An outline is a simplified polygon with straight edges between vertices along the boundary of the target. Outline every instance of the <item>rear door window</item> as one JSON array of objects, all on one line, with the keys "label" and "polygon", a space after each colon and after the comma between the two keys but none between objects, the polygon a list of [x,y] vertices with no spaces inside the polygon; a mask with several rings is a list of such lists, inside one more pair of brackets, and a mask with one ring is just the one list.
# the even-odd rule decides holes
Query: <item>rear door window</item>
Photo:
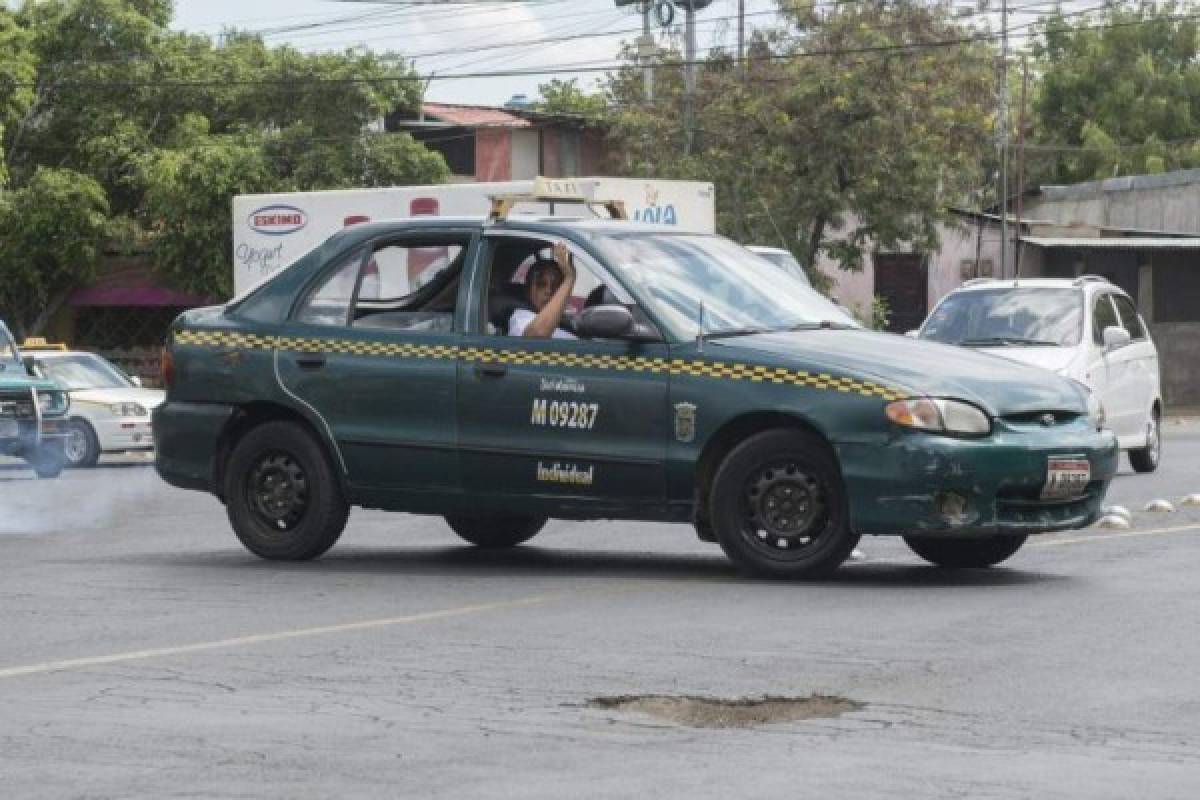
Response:
[{"label": "rear door window", "polygon": [[1139,316],[1130,299],[1124,296],[1117,295],[1113,298],[1120,316],[1121,322],[1130,335],[1131,339],[1136,341],[1145,338],[1145,331]]}]

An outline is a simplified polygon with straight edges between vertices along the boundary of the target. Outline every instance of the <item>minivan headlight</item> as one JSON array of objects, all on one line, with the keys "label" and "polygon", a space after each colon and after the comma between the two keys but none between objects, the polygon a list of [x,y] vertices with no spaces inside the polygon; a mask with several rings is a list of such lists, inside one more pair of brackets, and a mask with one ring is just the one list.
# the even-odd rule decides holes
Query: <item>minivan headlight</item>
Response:
[{"label": "minivan headlight", "polygon": [[991,432],[991,420],[979,407],[963,401],[939,398],[910,398],[889,403],[885,408],[886,415],[895,424],[919,430],[967,435],[985,435]]}]

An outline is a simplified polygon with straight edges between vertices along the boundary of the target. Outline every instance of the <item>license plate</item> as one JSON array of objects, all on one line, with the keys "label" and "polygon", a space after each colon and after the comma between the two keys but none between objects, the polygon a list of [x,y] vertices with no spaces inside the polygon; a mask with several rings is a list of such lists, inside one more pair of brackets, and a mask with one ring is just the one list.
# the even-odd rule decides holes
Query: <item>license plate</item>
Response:
[{"label": "license plate", "polygon": [[1086,458],[1074,457],[1048,457],[1047,478],[1041,494],[1043,499],[1058,499],[1078,497],[1083,494],[1090,480],[1090,463]]},{"label": "license plate", "polygon": [[7,419],[0,419],[0,438],[9,438],[16,437],[19,432],[18,421]]}]

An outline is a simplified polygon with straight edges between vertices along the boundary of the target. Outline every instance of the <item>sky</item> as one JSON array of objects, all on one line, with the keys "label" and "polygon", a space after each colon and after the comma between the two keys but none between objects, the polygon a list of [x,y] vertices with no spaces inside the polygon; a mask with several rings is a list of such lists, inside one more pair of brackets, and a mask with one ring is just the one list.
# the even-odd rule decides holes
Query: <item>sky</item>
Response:
[{"label": "sky", "polygon": [[[466,6],[398,6],[393,3],[328,0],[176,0],[175,29],[215,34],[228,27],[263,31],[269,44],[287,43],[306,51],[335,50],[359,46],[378,51],[391,50],[414,58],[419,73],[432,76],[426,97],[433,101],[501,105],[518,93],[536,98],[539,84],[551,79],[577,77],[584,88],[593,87],[601,73],[450,79],[437,79],[438,74],[612,64],[623,41],[631,41],[641,33],[641,16],[630,7],[617,8],[613,0],[487,0]],[[717,0],[698,14],[697,41],[700,52],[716,44],[736,45],[736,0]],[[747,30],[770,23],[775,6],[773,0],[745,0]],[[280,31],[272,29],[310,25],[308,29]],[[358,21],[331,22],[370,15]],[[577,37],[556,42],[554,37]]]}]

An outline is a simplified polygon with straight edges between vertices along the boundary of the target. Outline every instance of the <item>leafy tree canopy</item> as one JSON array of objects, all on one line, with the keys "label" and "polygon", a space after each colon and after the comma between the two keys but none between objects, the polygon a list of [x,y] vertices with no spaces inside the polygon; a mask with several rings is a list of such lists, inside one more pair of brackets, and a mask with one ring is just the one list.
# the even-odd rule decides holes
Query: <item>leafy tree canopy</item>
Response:
[{"label": "leafy tree canopy", "polygon": [[1033,101],[1033,141],[1050,146],[1049,156],[1033,165],[1035,177],[1052,182],[1071,182],[1200,166],[1200,72],[1195,5],[1172,2],[1115,5],[1096,15],[1056,14],[1042,23],[1032,56],[1040,79]]},{"label": "leafy tree canopy", "polygon": [[[0,9],[0,121],[5,155],[0,172],[6,229],[46,230],[24,192],[37,190],[41,209],[55,196],[47,183],[75,174],[90,213],[99,213],[109,234],[127,230],[135,222],[159,269],[179,287],[223,297],[231,290],[229,219],[232,194],[254,191],[307,190],[441,182],[449,175],[443,160],[405,134],[371,133],[387,113],[415,110],[420,88],[410,67],[395,55],[353,51],[312,54],[285,47],[269,47],[256,35],[230,31],[219,39],[169,30],[172,0],[26,0],[15,10]],[[66,224],[39,246],[57,250],[55,285],[78,284],[91,279],[103,246],[93,246],[88,225],[75,236]],[[22,310],[54,299],[52,289],[27,282],[0,295],[0,314],[17,319]],[[89,202],[97,189],[100,204]],[[0,264],[7,283],[8,263]]]}]

